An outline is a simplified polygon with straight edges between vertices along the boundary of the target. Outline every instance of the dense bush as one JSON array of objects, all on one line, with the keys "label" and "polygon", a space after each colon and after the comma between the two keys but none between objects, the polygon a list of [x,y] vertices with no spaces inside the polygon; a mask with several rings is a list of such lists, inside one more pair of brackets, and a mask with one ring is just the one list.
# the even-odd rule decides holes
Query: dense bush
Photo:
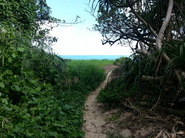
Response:
[{"label": "dense bush", "polygon": [[[52,78],[53,74],[46,73],[55,70],[48,65],[48,64],[52,65],[50,60],[53,60],[53,58],[48,58],[44,65],[42,63],[41,69],[42,66],[48,70],[27,70],[30,68],[24,68],[23,76],[19,75],[15,75],[11,70],[7,70],[3,72],[1,87],[1,91],[2,91],[0,99],[1,103],[2,103],[0,107],[1,111],[0,120],[2,123],[2,127],[0,131],[0,136],[3,137],[70,137],[83,137],[83,133],[81,129],[83,121],[82,114],[84,102],[88,93],[93,89],[103,80],[104,76],[104,70],[100,68],[96,65],[91,63],[80,61],[70,61],[68,64],[68,69],[69,70],[65,69],[65,73],[69,73],[63,79],[63,74],[59,74],[63,80],[61,81],[57,81],[55,86],[52,81],[40,79],[40,74],[44,73],[48,76]],[[79,81],[74,84],[64,86],[63,82],[67,79],[73,78],[78,77]],[[48,56],[50,57],[52,56],[45,53],[46,57],[37,60],[41,62]],[[59,60],[61,65],[65,62],[63,60]],[[63,83],[63,89],[58,85]],[[54,62],[58,62],[58,58]],[[5,84],[9,83],[9,85]],[[6,81],[9,80],[10,82]]]},{"label": "dense bush", "polygon": [[98,96],[98,101],[101,102],[110,107],[120,105],[120,103],[124,101],[124,98],[134,98],[136,95],[137,93],[137,98],[139,98],[139,95],[137,90],[135,86],[134,88],[134,85],[130,86],[129,87],[124,84],[124,82],[123,78],[120,78],[113,80],[109,83],[107,85],[104,89],[101,90],[99,95]]},{"label": "dense bush", "polygon": [[[37,0],[39,1],[10,0],[8,1],[2,1],[0,5],[0,65],[0,120],[1,124],[0,131],[0,137],[33,137],[37,138],[46,137],[83,137],[83,132],[80,130],[83,122],[82,115],[83,104],[85,100],[85,97],[91,89],[95,89],[98,83],[102,81],[104,72],[93,65],[90,66],[82,65],[76,68],[71,65],[70,71],[67,67],[68,62],[54,54],[51,50],[50,44],[56,40],[48,35],[52,27],[48,29],[42,27],[46,23],[56,23],[58,20],[50,16],[50,9],[45,1]],[[66,85],[66,80],[74,78],[73,74],[77,74],[79,78],[80,82],[74,86],[72,85]],[[95,74],[99,74],[99,78],[95,75]],[[91,86],[89,83],[96,84]]]},{"label": "dense bush", "polygon": [[113,64],[118,65],[122,64],[126,58],[127,57],[122,56],[124,57],[117,58],[113,63]]},{"label": "dense bush", "polygon": [[[184,8],[179,9],[178,6],[185,7],[185,1],[166,1],[162,4],[158,1],[153,0],[151,1],[137,1],[133,2],[128,0],[123,2],[118,0],[112,1],[104,1],[98,0],[97,5],[99,6],[94,6],[94,0],[92,3],[92,9],[97,10],[97,19],[98,23],[94,25],[94,29],[100,32],[104,38],[103,40],[103,44],[110,44],[110,45],[127,43],[130,47],[133,53],[132,57],[125,59],[121,66],[121,74],[119,82],[123,82],[117,87],[123,87],[120,85],[125,85],[126,91],[124,89],[122,95],[131,91],[129,89],[136,89],[135,94],[138,98],[135,98],[139,101],[141,98],[148,105],[152,105],[156,109],[162,107],[166,108],[176,103],[180,104],[184,107],[185,87],[185,48],[184,37],[185,33],[181,31],[184,26],[184,22],[185,18],[184,13]],[[113,94],[107,94],[107,98],[111,98]],[[111,88],[110,89],[106,89],[106,91],[112,91],[115,89]],[[118,93],[121,93],[117,90]]]},{"label": "dense bush", "polygon": [[[160,62],[160,68],[156,71],[157,66],[156,65],[156,61],[153,56],[147,57],[134,54],[129,58],[125,58],[123,63],[119,67],[119,69],[116,69],[118,75],[119,75],[117,79],[111,82],[103,89],[98,97],[99,101],[110,105],[123,102],[125,98],[130,98],[136,103],[140,103],[141,101],[146,102],[148,107],[152,107],[156,102],[159,106],[168,107],[170,103],[178,102],[178,99],[185,96],[183,90],[183,77],[182,80],[182,85],[176,83],[177,79],[174,72],[174,68],[181,68],[184,66],[182,57],[185,55],[183,51],[184,45],[182,45],[178,48],[170,47],[167,49],[162,49],[166,51],[165,52],[169,53],[171,59],[173,59],[173,64],[171,63],[168,64],[164,62]],[[146,77],[144,76],[156,76],[154,79]],[[177,51],[170,55],[172,50]],[[157,52],[153,54],[158,54]]]}]

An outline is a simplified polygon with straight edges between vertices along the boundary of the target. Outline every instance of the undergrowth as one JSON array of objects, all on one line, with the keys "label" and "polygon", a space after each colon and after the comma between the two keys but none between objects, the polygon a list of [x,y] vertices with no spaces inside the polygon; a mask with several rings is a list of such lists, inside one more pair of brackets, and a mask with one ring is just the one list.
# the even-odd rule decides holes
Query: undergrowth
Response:
[{"label": "undergrowth", "polygon": [[[142,59],[138,59],[137,55],[132,55],[132,58],[124,58],[122,64],[120,64],[118,68],[114,71],[117,76],[116,79],[112,80],[104,89],[102,89],[98,97],[99,101],[109,106],[121,104],[129,99],[130,102],[134,102],[134,104],[140,105],[150,109],[154,107],[159,110],[160,109],[167,108],[180,109],[183,113],[183,101],[182,104],[178,102],[178,98],[184,97],[184,94],[182,86],[178,84],[173,72],[174,68],[171,64],[161,63],[161,67],[158,71],[159,78],[158,76],[156,80],[149,80],[144,76],[152,76],[155,72],[154,68],[155,66],[155,61],[152,56],[147,58],[146,57],[138,57]],[[170,109],[165,111],[176,114],[182,115]],[[183,66],[183,64],[180,65]]]},{"label": "undergrowth", "polygon": [[53,28],[53,23],[57,26],[60,21],[50,15],[51,11],[50,8],[45,1],[41,0],[34,1],[20,0],[18,1],[11,0],[7,1],[1,1],[0,8],[0,71],[0,138],[13,138],[11,137],[19,138],[29,137],[40,138],[54,137],[63,138],[80,138],[84,135],[81,129],[83,121],[82,116],[83,105],[87,95],[91,90],[95,89],[104,78],[104,70],[100,66],[107,64],[107,60],[101,61],[97,61],[93,63],[90,61],[69,61],[58,56],[52,51],[51,44],[58,40],[54,37],[50,36],[50,32]]},{"label": "undergrowth", "polygon": [[[35,71],[31,71],[27,72],[30,78],[18,79],[22,76],[15,75],[11,70],[5,70],[3,76],[5,85],[7,84],[6,79],[14,78],[13,82],[9,82],[12,84],[10,88],[6,86],[1,85],[1,95],[0,101],[1,101],[0,111],[1,111],[0,119],[2,124],[0,131],[0,136],[3,137],[76,137],[83,137],[83,133],[81,129],[83,122],[82,113],[86,97],[91,90],[95,89],[104,78],[104,71],[101,67],[101,65],[106,65],[101,61],[81,61],[79,60],[66,62],[58,57],[55,58],[57,59],[51,58],[51,60],[55,59],[52,65],[50,62],[51,68],[43,57],[40,61],[44,60],[44,64],[48,66],[41,65],[40,64],[40,68],[43,66],[42,70],[39,72]],[[59,65],[63,67],[63,71],[65,74],[65,76],[59,72],[61,68],[53,68],[57,62],[67,66]],[[48,79],[49,77],[51,81],[54,76],[54,80],[50,82]],[[46,72],[46,77],[41,75]],[[10,90],[14,92],[14,94],[9,93]],[[66,81],[70,81],[70,83],[66,84]],[[77,80],[73,81],[74,77]],[[52,55],[48,56],[52,58]],[[50,74],[50,72],[54,72]]]}]

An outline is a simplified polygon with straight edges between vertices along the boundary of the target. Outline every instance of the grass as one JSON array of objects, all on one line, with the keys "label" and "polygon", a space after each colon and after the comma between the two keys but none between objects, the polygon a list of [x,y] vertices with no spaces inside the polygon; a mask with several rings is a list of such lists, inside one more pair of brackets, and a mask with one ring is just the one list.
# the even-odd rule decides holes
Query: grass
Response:
[{"label": "grass", "polygon": [[[66,120],[66,128],[69,132],[64,136],[69,137],[83,137],[83,133],[81,130],[83,123],[83,112],[85,100],[89,93],[93,90],[104,80],[105,76],[104,70],[100,67],[113,63],[113,60],[69,60],[67,67],[68,78],[72,80],[74,79],[72,78],[78,78],[78,82],[74,83],[72,82],[68,87],[65,92],[61,93],[58,97],[63,100],[63,103],[65,103],[65,107],[63,107],[65,112],[67,112],[66,117],[65,115],[64,120]],[[76,132],[72,136],[72,132],[70,132],[72,126],[73,130],[73,132]],[[64,106],[64,105],[60,105],[63,106]]]},{"label": "grass", "polygon": [[85,64],[83,65],[88,64],[89,64],[93,65],[97,67],[101,67],[107,65],[115,63],[114,62],[114,60],[110,60],[106,59],[100,60],[92,59],[94,60],[68,60],[70,61],[69,64]]}]

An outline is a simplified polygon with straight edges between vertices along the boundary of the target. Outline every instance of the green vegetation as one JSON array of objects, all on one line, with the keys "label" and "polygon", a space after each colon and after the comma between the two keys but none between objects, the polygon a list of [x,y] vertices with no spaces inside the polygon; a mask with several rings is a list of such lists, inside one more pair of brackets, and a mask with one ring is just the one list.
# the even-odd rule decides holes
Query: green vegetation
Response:
[{"label": "green vegetation", "polygon": [[[25,78],[20,80],[18,78],[11,70],[5,70],[3,78],[14,78],[14,83],[10,81],[11,85],[10,88],[4,85],[4,92],[1,92],[1,113],[0,117],[2,123],[2,127],[0,131],[1,137],[52,137],[50,136],[59,137],[83,137],[83,133],[81,129],[83,121],[82,114],[85,99],[88,94],[91,90],[95,89],[104,78],[104,70],[100,68],[101,64],[105,65],[108,63],[101,61],[91,61],[71,60],[68,62],[54,55],[48,54],[42,51],[38,56],[43,56],[39,60],[33,61],[33,65],[39,65],[38,68],[30,67],[33,71],[29,71],[29,78]],[[3,82],[7,83],[9,81],[4,79]],[[66,74],[62,74],[62,72]],[[14,93],[10,93],[10,91]]]},{"label": "green vegetation", "polygon": [[97,11],[97,23],[94,27],[94,29],[100,32],[104,38],[103,40],[103,44],[108,44],[112,45],[117,44],[132,43],[131,48],[133,51],[133,55],[128,58],[122,59],[117,59],[114,63],[120,65],[119,69],[116,70],[118,76],[116,80],[114,80],[103,90],[101,92],[98,98],[100,101],[109,105],[118,103],[129,102],[125,99],[129,98],[130,102],[134,102],[138,105],[142,103],[146,103],[142,106],[147,106],[152,110],[156,109],[156,110],[184,116],[185,78],[185,45],[184,41],[185,35],[184,36],[185,6],[185,2],[183,1],[164,0],[163,5],[159,0],[142,1],[144,0],[133,1],[129,0],[123,1],[118,0],[106,1],[97,0],[99,2],[92,1],[92,11]]},{"label": "green vegetation", "polygon": [[[60,21],[50,15],[51,12],[45,0],[3,0],[0,4],[0,77],[0,137],[39,137],[61,137],[80,138],[84,135],[81,129],[83,121],[82,115],[84,107],[84,102],[88,93],[96,88],[105,77],[102,65],[112,64],[113,60],[75,60],[77,61],[62,59],[53,53],[50,45],[58,40],[54,37],[50,37],[49,33],[52,28],[52,24],[60,23]],[[137,1],[133,3],[128,0],[124,2],[116,0],[112,1],[99,2],[99,14],[97,20],[99,24],[94,27],[99,30],[105,38],[104,43],[108,43],[112,45],[118,41],[121,43],[126,39],[137,41],[136,45],[133,49],[135,53],[129,58],[121,58],[115,61],[120,67],[114,71],[119,76],[110,83],[101,92],[98,98],[101,102],[106,103],[110,105],[120,103],[128,97],[130,101],[138,102],[145,101],[148,107],[168,107],[168,103],[172,103],[180,98],[185,96],[185,86],[184,82],[185,78],[185,59],[184,28],[184,13],[185,1],[176,1],[166,0],[162,3],[155,0],[149,1],[145,1],[143,6],[143,1]],[[166,10],[173,7],[175,5],[174,10]],[[177,108],[183,109],[182,105]],[[113,115],[112,120],[117,118]],[[43,27],[47,24],[47,28]],[[168,13],[168,18],[165,17]],[[130,11],[127,11],[129,7]]]},{"label": "green vegetation", "polygon": [[[88,86],[89,88],[88,90],[90,91],[97,87],[99,84],[104,78],[104,76],[102,76],[102,72],[103,74],[104,72],[103,68],[101,68],[102,66],[113,63],[113,61],[111,60],[73,60],[69,62],[68,68],[69,72],[69,76],[75,77],[69,79],[74,81],[76,80],[74,79],[79,79],[75,81],[79,81],[78,82],[76,86],[75,83],[76,82],[70,82],[74,85],[70,86],[74,89],[78,89],[79,86],[83,87],[87,87]],[[100,72],[97,72],[97,68],[98,70]],[[83,83],[81,85],[81,82],[85,82]],[[91,84],[91,86],[89,86],[87,85]]]},{"label": "green vegetation", "polygon": [[[140,105],[141,101],[143,103],[148,103],[144,105],[144,106],[150,109],[156,104],[156,102],[159,107],[164,107],[169,108],[169,103],[172,103],[176,101],[180,96],[182,97],[184,96],[183,92],[183,88],[181,88],[181,84],[176,83],[177,81],[173,72],[174,67],[170,64],[167,65],[163,63],[158,71],[158,74],[160,74],[161,78],[156,78],[156,80],[150,79],[152,80],[145,79],[144,76],[152,75],[154,70],[152,69],[155,65],[155,61],[150,59],[152,58],[143,58],[140,62],[136,62],[137,55],[132,55],[132,57],[130,58],[125,58],[122,64],[115,71],[118,76],[119,77],[115,79],[110,82],[105,88],[106,89],[102,89],[98,97],[99,101],[110,106],[116,105],[120,105],[120,103],[124,102],[126,98],[128,98],[133,102],[138,105]],[[184,66],[184,64],[180,64],[183,62],[176,62],[178,61],[176,60],[180,58],[177,53],[176,56],[177,59],[173,59],[174,62],[178,63],[178,66]],[[182,110],[184,109],[179,103],[179,107],[175,106],[171,106],[170,108],[179,108]],[[181,112],[179,113],[172,110],[169,112],[172,113],[180,115]],[[179,92],[178,94],[176,93]]]},{"label": "green vegetation", "polygon": [[113,63],[113,64],[118,65],[122,64],[126,58],[127,57],[122,56],[124,57],[117,58]]},{"label": "green vegetation", "polygon": [[[101,67],[105,65],[109,65],[114,63],[114,60],[110,60],[106,59],[100,60],[93,59],[91,60],[77,60],[79,64],[87,64],[91,65],[89,64],[94,65],[97,67]],[[71,60],[71,64],[75,63],[77,61],[75,60]]]},{"label": "green vegetation", "polygon": [[[11,137],[33,137],[37,138],[46,137],[75,137],[73,138],[83,137],[83,132],[80,130],[83,122],[82,116],[83,104],[88,93],[96,87],[104,78],[104,70],[100,66],[108,63],[107,61],[100,63],[88,63],[88,61],[69,61],[61,58],[54,54],[51,49],[50,44],[57,41],[56,38],[49,36],[49,32],[52,28],[52,23],[59,23],[60,21],[50,16],[51,11],[45,0],[11,0],[7,1],[1,1],[0,6],[0,71],[0,121],[1,125],[0,130],[0,138]],[[43,27],[47,24],[47,28]]]}]

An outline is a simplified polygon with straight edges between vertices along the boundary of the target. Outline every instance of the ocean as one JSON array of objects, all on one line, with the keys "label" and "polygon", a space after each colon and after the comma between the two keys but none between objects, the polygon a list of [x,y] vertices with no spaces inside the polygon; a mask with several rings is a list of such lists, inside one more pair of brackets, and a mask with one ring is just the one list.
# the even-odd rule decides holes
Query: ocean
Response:
[{"label": "ocean", "polygon": [[61,57],[65,59],[80,60],[90,60],[94,59],[101,60],[105,59],[114,60],[116,59],[125,56],[123,57],[127,57],[130,55],[58,55]]}]

